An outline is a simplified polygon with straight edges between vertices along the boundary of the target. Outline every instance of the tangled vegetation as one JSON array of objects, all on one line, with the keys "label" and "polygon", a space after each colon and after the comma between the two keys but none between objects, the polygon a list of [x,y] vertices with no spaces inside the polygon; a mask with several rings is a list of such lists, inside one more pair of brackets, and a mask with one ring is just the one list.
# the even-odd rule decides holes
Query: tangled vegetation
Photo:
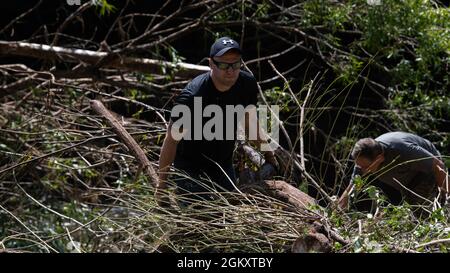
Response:
[{"label": "tangled vegetation", "polygon": [[[309,227],[306,223],[319,222],[340,235],[346,243],[335,241],[332,252],[448,252],[450,248],[450,207],[436,207],[427,219],[416,218],[408,204],[393,205],[369,180],[360,182],[353,198],[355,204],[369,200],[372,208],[360,210],[354,205],[348,212],[338,211],[332,201],[347,185],[351,170],[350,149],[357,139],[396,130],[412,132],[430,139],[444,156],[445,164],[450,167],[450,72],[450,8],[439,1],[417,0],[381,0],[229,1],[207,0],[168,1],[164,4],[144,4],[139,1],[87,1],[78,7],[61,4],[60,9],[52,9],[51,21],[39,24],[29,33],[22,28],[33,25],[37,14],[44,9],[41,1],[16,13],[14,18],[0,29],[0,251],[26,252],[286,252]],[[306,160],[306,172],[318,184],[313,186],[307,178],[298,183],[293,170],[278,174],[277,178],[287,181],[318,199],[320,206],[301,211],[265,194],[233,193],[231,198],[220,197],[214,202],[201,204],[202,209],[176,207],[167,210],[156,205],[150,181],[130,152],[103,119],[90,109],[90,100],[99,99],[105,104],[144,150],[155,168],[164,136],[173,98],[190,79],[179,66],[168,68],[162,65],[152,72],[114,67],[112,59],[126,57],[146,58],[173,63],[205,64],[204,59],[211,41],[222,35],[231,35],[239,40],[245,52],[244,59],[247,67],[255,75],[261,88],[259,103],[280,105],[283,126],[281,132],[282,144],[298,164],[303,153]],[[15,41],[114,53],[93,64],[73,58],[51,58],[10,53],[1,46]]]}]

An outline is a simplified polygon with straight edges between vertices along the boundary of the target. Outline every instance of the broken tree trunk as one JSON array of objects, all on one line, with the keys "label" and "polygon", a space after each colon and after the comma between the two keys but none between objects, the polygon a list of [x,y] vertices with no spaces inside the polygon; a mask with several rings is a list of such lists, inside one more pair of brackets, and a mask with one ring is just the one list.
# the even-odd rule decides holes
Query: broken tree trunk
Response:
[{"label": "broken tree trunk", "polygon": [[120,123],[106,108],[103,103],[97,100],[91,100],[91,107],[94,111],[100,115],[105,118],[108,123],[113,129],[113,130],[124,143],[130,150],[131,152],[138,160],[145,173],[149,178],[153,187],[158,183],[157,175],[145,153],[142,149],[130,134],[123,127]]},{"label": "broken tree trunk", "polygon": [[[250,161],[259,167],[259,172],[254,172],[247,168],[240,171],[240,190],[244,192],[258,192],[269,196],[288,204],[298,210],[310,210],[312,206],[319,206],[317,200],[284,181],[271,179],[276,170],[269,164],[265,163],[261,155],[248,145],[242,145],[241,150],[248,158]],[[311,223],[307,223],[310,227],[308,231],[297,239],[292,246],[290,251],[295,253],[314,252],[329,252],[332,250],[331,241],[337,241],[344,245],[350,244],[338,234],[330,228],[317,221]]]},{"label": "broken tree trunk", "polygon": [[188,78],[201,74],[210,70],[208,66],[204,66],[185,63],[175,63],[158,60],[142,58],[137,58],[121,56],[113,52],[103,52],[80,49],[67,48],[63,47],[32,43],[0,41],[0,55],[12,55],[36,58],[38,59],[77,63],[82,62],[94,66],[96,66],[148,73],[161,74],[165,74],[171,71],[178,76]]}]

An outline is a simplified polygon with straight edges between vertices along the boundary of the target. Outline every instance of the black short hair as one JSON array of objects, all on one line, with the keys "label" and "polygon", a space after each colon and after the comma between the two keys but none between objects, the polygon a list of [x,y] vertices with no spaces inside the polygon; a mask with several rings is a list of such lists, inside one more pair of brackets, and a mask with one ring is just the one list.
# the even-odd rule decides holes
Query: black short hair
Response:
[{"label": "black short hair", "polygon": [[355,159],[360,156],[364,157],[370,160],[374,160],[379,154],[383,153],[383,149],[380,143],[375,140],[376,139],[368,138],[365,138],[358,140],[354,146],[352,151],[351,154],[352,158]]}]

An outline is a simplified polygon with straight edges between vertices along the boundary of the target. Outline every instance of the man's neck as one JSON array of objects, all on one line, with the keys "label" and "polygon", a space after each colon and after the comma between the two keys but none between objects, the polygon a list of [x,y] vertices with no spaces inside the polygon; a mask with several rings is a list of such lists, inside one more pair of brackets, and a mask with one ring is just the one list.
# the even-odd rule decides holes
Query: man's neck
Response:
[{"label": "man's neck", "polygon": [[221,92],[225,92],[231,89],[231,86],[224,85],[217,81],[213,75],[211,75],[211,78],[214,85],[217,90]]}]

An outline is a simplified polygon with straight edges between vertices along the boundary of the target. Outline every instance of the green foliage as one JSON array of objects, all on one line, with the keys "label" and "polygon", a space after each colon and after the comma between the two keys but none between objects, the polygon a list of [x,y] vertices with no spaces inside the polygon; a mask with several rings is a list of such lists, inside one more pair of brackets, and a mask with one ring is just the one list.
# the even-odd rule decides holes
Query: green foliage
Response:
[{"label": "green foliage", "polygon": [[350,14],[352,10],[352,5],[335,2],[330,3],[330,1],[324,0],[309,0],[304,2],[301,12],[304,13],[302,17],[301,25],[306,27],[310,27],[312,25],[317,25],[326,27],[331,30],[332,33],[337,32],[336,31],[345,29],[346,24],[350,23],[351,19]]},{"label": "green foliage", "polygon": [[103,16],[106,14],[109,15],[110,13],[114,13],[117,10],[115,6],[109,3],[108,4],[108,0],[93,0],[94,4],[102,17]]},{"label": "green foliage", "polygon": [[436,8],[432,1],[420,0],[410,0],[406,1],[392,0],[387,1],[382,1],[382,4],[369,7],[368,10],[367,18],[360,18],[362,28],[364,35],[364,43],[369,51],[373,53],[381,52],[384,56],[391,56],[399,51],[400,47],[404,47],[406,42],[406,37],[410,37],[414,39],[412,44],[413,48],[417,54],[415,61],[418,61],[419,69],[424,70],[428,70],[428,66],[440,61],[439,55],[443,52],[448,52],[450,48],[449,32],[450,20],[450,13],[447,8]]},{"label": "green foliage", "polygon": [[[450,9],[432,1],[422,0],[382,0],[377,4],[369,5],[366,0],[356,0],[330,3],[322,0],[310,0],[304,2],[298,10],[302,16],[301,26],[306,30],[317,28],[323,29],[320,38],[327,43],[317,43],[320,51],[331,55],[329,62],[340,82],[345,85],[364,80],[365,74],[369,79],[374,75],[382,77],[389,92],[386,102],[387,108],[393,111],[382,114],[390,121],[390,126],[398,130],[410,131],[423,135],[433,135],[432,139],[439,142],[441,150],[449,150],[448,135],[436,133],[445,130],[445,122],[450,116],[450,102],[448,96],[449,85],[450,43]],[[339,31],[357,31],[353,38],[342,38]]]},{"label": "green foliage", "polygon": [[294,101],[292,97],[288,92],[287,90],[288,86],[284,85],[282,89],[278,86],[275,86],[271,89],[265,90],[264,94],[269,105],[277,105],[280,107],[280,111],[287,112],[289,112],[291,107],[295,105]]}]

